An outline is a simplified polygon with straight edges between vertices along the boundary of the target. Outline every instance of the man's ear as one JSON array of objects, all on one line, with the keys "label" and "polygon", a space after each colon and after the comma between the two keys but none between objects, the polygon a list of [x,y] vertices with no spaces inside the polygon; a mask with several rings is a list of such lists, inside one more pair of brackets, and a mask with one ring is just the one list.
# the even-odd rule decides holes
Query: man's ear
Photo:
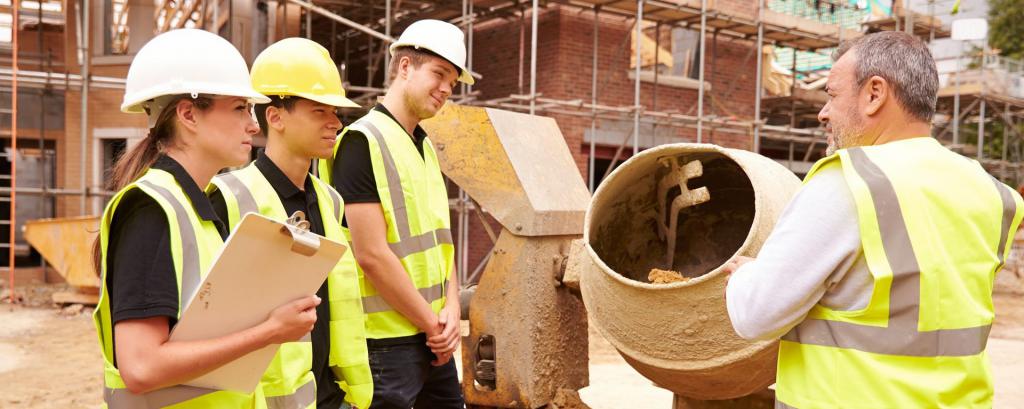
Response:
[{"label": "man's ear", "polygon": [[892,96],[892,92],[891,85],[883,78],[879,76],[872,76],[866,82],[862,90],[862,95],[865,101],[864,115],[871,116],[879,112],[884,105]]},{"label": "man's ear", "polygon": [[283,131],[285,127],[284,122],[282,115],[287,115],[287,113],[281,108],[273,106],[267,106],[265,113],[266,122],[268,128],[273,129],[279,132]]},{"label": "man's ear", "polygon": [[398,71],[396,77],[404,80],[408,80],[409,72],[412,66],[410,57],[406,56],[402,56],[398,63]]}]

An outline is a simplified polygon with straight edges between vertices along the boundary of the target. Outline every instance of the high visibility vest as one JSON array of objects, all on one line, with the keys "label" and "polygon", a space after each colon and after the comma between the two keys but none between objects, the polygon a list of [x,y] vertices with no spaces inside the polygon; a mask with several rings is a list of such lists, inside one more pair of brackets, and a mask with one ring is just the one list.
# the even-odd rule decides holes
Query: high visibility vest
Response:
[{"label": "high visibility vest", "polygon": [[[329,327],[330,339],[329,364],[340,386],[346,393],[345,400],[351,405],[358,408],[368,408],[373,394],[373,383],[370,371],[365,334],[365,325],[355,261],[351,251],[346,251],[339,263],[328,275],[328,298],[330,314]],[[228,224],[233,228],[247,212],[257,213],[278,220],[284,220],[289,217],[279,197],[271,184],[253,163],[245,168],[215,177],[212,183],[222,192],[228,213]],[[340,222],[343,212],[343,202],[337,192],[311,174],[326,238],[348,245],[348,241],[343,232]],[[312,378],[310,344],[305,342],[302,356],[306,373]],[[264,388],[269,400],[272,395],[270,389]],[[280,350],[274,362],[282,357]]]},{"label": "high visibility vest", "polygon": [[127,390],[118,370],[114,365],[113,326],[111,320],[110,301],[105,276],[107,272],[110,228],[117,207],[127,192],[137,189],[154,199],[165,213],[169,224],[171,251],[177,279],[179,298],[179,317],[183,308],[190,299],[207,273],[217,251],[224,243],[216,227],[212,222],[203,220],[198,216],[186,194],[170,173],[156,169],[149,169],[140,179],[119,191],[109,202],[103,214],[100,227],[101,271],[101,289],[99,301],[93,315],[102,351],[104,363],[104,406],[112,409],[165,408],[231,408],[260,409],[266,407],[261,388],[250,394],[180,385],[169,387],[143,394],[133,394]]},{"label": "high visibility vest", "polygon": [[873,279],[873,292],[867,307],[856,311],[836,311],[819,304],[813,307],[804,320],[781,339],[776,390],[777,407],[806,409],[823,408],[872,408],[991,407],[993,391],[991,374],[985,349],[994,314],[991,294],[996,273],[1002,266],[1021,220],[1024,203],[1018,193],[987,174],[978,163],[950,151],[929,136],[893,142],[882,145],[845,149],[819,161],[805,178],[810,181],[821,169],[839,168],[854,198],[864,256]]},{"label": "high visibility vest", "polygon": [[[393,253],[397,256],[413,284],[436,314],[445,306],[447,285],[454,267],[454,250],[451,233],[447,191],[436,154],[429,138],[423,141],[422,157],[410,136],[398,123],[382,112],[371,110],[368,114],[346,128],[336,142],[334,156],[342,139],[349,130],[356,130],[366,136],[375,180],[387,228],[387,242]],[[366,315],[367,337],[377,339],[414,335],[422,331],[390,306],[364,276],[364,272],[358,265],[363,305]],[[319,162],[319,173],[326,183],[331,184],[332,159]]]}]

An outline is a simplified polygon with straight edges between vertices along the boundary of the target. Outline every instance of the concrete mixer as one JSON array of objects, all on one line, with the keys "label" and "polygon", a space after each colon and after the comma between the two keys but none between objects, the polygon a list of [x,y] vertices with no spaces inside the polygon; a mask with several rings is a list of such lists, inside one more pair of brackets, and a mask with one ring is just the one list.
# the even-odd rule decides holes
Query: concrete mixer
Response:
[{"label": "concrete mixer", "polygon": [[734,255],[755,256],[778,216],[799,185],[799,180],[780,164],[751,152],[699,144],[672,144],[649,149],[623,163],[597,188],[592,201],[554,120],[499,110],[449,105],[434,118],[422,123],[436,144],[443,172],[503,226],[469,308],[470,335],[463,340],[463,389],[469,406],[539,408],[551,402],[558,389],[578,389],[587,385],[587,318],[638,372],[677,395],[676,408],[718,407],[716,402],[743,408],[771,401],[763,392],[774,380],[777,342],[747,342],[734,334],[726,312],[724,293],[726,278],[720,267]]}]

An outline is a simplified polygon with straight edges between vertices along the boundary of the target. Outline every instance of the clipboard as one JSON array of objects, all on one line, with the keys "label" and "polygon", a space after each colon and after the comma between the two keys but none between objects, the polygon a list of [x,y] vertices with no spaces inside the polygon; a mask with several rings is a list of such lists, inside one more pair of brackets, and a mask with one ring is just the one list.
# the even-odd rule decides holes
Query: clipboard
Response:
[{"label": "clipboard", "polygon": [[[247,213],[229,237],[221,251],[216,257],[209,272],[190,299],[170,335],[170,341],[184,341],[208,339],[231,334],[254,326],[264,321],[275,308],[302,297],[315,294],[347,249],[345,246],[308,231],[308,223],[300,211],[286,222],[276,221],[255,213]],[[184,384],[192,386],[252,393],[281,345],[273,344],[244,356]]]}]

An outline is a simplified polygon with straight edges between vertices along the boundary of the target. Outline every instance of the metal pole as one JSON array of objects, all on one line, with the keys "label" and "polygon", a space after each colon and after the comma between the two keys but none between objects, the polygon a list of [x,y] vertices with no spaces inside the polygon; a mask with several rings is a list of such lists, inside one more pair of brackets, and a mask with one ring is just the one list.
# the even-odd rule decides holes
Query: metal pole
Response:
[{"label": "metal pole", "polygon": [[[367,62],[366,70],[367,72],[366,85],[369,89],[373,87],[373,79],[375,55],[374,56],[373,36],[367,36]],[[373,21],[374,17],[374,9],[372,6],[368,8],[369,21]]]},{"label": "metal pole", "polygon": [[756,47],[757,57],[755,81],[755,102],[753,132],[753,145],[752,150],[756,153],[760,152],[761,103],[762,103],[762,76],[764,37],[763,12],[765,0],[759,0],[758,10],[757,29],[758,30]]},{"label": "metal pole", "polygon": [[[1009,112],[1010,107],[1008,103],[1004,105],[1004,111],[1003,115],[1005,126],[1003,130],[1001,160],[1001,176],[1005,179],[1007,178],[1006,171],[1006,163],[1008,154],[1008,150],[1010,130],[1014,128],[1014,123],[1012,118],[1010,117]],[[1011,128],[1009,130],[1005,127]]]},{"label": "metal pole", "polygon": [[336,46],[337,26],[337,22],[332,20],[331,23],[331,33],[330,52],[332,59],[336,59]]},{"label": "metal pole", "polygon": [[[219,14],[219,5],[222,0],[214,0],[213,5],[213,28],[215,33],[220,37]],[[287,5],[285,5],[284,14],[284,23],[285,37],[287,33]],[[88,7],[85,8],[88,9]]]},{"label": "metal pole", "polygon": [[701,55],[699,66],[699,80],[697,126],[697,143],[702,143],[703,114],[704,96],[705,88],[704,77],[706,54],[706,22],[707,0],[701,0],[700,42],[699,51]]},{"label": "metal pole", "polygon": [[234,45],[233,32],[233,8],[234,0],[229,0],[228,5],[228,18],[227,22],[228,28],[228,40]]},{"label": "metal pole", "polygon": [[[16,218],[16,184],[17,156],[17,129],[18,109],[17,104],[18,88],[19,18],[20,0],[15,0],[11,2],[12,10],[12,67],[13,75],[11,97],[11,148],[8,157],[11,169],[9,221],[9,245],[8,249],[9,277],[8,285],[9,289],[8,297],[12,304],[16,303],[17,298],[14,291],[15,279],[15,258]],[[42,21],[38,29],[42,30]]]},{"label": "metal pole", "polygon": [[524,72],[525,50],[525,8],[521,7],[520,10],[520,22],[519,26],[520,30],[519,41],[519,55],[518,78],[518,87],[517,89],[519,94],[523,94],[524,90]]},{"label": "metal pole", "polygon": [[[474,40],[474,25],[475,15],[473,2],[469,0],[468,9],[469,13],[467,47],[467,69],[471,72],[473,72]],[[468,84],[467,87],[468,92],[472,94],[472,84]],[[468,211],[467,213],[467,221],[468,219]]]},{"label": "metal pole", "polygon": [[979,115],[978,135],[977,148],[977,160],[980,161],[984,158],[983,151],[983,147],[985,134],[985,124],[986,106],[986,102],[983,95],[980,102]]},{"label": "metal pole", "polygon": [[[657,111],[657,96],[659,75],[660,37],[660,28],[662,23],[660,22],[656,22],[655,31],[655,46],[654,67],[653,74],[652,101],[651,107],[652,111]],[[654,133],[656,136],[656,131]]]},{"label": "metal pole", "polygon": [[[657,111],[657,97],[659,81],[659,73],[660,37],[660,33],[661,21],[656,22],[655,31],[655,45],[653,79],[651,111]],[[657,145],[658,141],[657,137],[658,127],[658,122],[654,122],[652,125],[651,144],[653,146]]]},{"label": "metal pole", "polygon": [[[465,24],[467,20],[467,2],[470,0],[462,0],[461,7],[461,11],[462,15],[460,20],[460,24]],[[466,98],[467,94],[467,84],[463,83],[460,83],[460,91],[462,98]],[[463,26],[464,37],[468,37],[468,30]],[[452,91],[454,94],[454,89]],[[460,218],[461,220],[461,213]]]},{"label": "metal pole", "polygon": [[593,40],[592,59],[592,75],[591,104],[590,139],[589,143],[588,172],[589,189],[593,194],[596,182],[594,177],[595,157],[596,119],[597,91],[598,48],[599,42],[599,14],[600,6],[596,6],[594,10]]},{"label": "metal pole", "polygon": [[[392,12],[392,0],[385,0],[385,36],[390,38],[391,36],[392,21],[393,17]],[[383,88],[387,89],[390,83],[390,50],[384,50],[384,63],[383,67],[384,71],[383,80]],[[460,279],[460,283],[464,283],[464,281]]]},{"label": "metal pole", "polygon": [[792,51],[791,69],[792,79],[790,90],[790,106],[791,110],[790,115],[790,128],[797,128],[796,109],[796,97],[795,93],[797,78],[797,49],[793,48]]},{"label": "metal pole", "polygon": [[537,36],[538,26],[538,15],[539,7],[538,0],[532,0],[531,33],[531,39],[530,84],[530,97],[529,114],[534,116],[536,107],[536,74],[537,52],[537,44],[538,40]]},{"label": "metal pole", "polygon": [[953,129],[953,145],[959,145],[959,125],[960,103],[960,83],[959,76],[961,72],[960,62],[963,56],[963,41],[959,41],[959,53],[956,58],[956,71],[954,77],[954,84],[955,91],[954,98]]},{"label": "metal pole", "polygon": [[[46,95],[49,85],[49,77],[47,77],[46,82],[40,92],[39,99],[40,104],[38,149],[40,154],[40,164],[39,168],[40,186],[45,193],[47,189],[46,182],[46,165],[45,142],[46,121],[45,120]],[[46,61],[48,62],[44,68],[42,56],[44,40],[42,25],[43,18],[42,9],[42,1],[37,2],[37,19],[40,24],[38,31],[37,45],[40,56],[40,69],[49,71],[51,69],[50,64],[50,55],[47,51]],[[44,270],[45,272],[45,258],[41,258]],[[44,204],[46,199],[46,195],[44,193],[43,198]]]},{"label": "metal pole", "polygon": [[905,29],[908,34],[914,35],[914,22],[913,13],[910,7],[910,0],[903,0],[905,17]]},{"label": "metal pole", "polygon": [[643,13],[644,0],[637,0],[637,7],[636,26],[635,51],[634,55],[635,59],[635,78],[634,101],[634,118],[633,141],[633,155],[637,154],[639,150],[639,143],[641,104],[640,98],[641,86],[642,47],[641,39],[643,35],[642,31]]},{"label": "metal pole", "polygon": [[90,39],[89,31],[90,13],[90,8],[84,1],[81,5],[83,11],[82,28],[83,42],[82,40],[81,83],[82,83],[81,92],[80,133],[80,185],[82,192],[80,199],[80,215],[87,215],[86,207],[88,198],[86,183],[86,163],[87,157],[86,153],[88,134],[88,96],[89,92],[91,59],[89,43]]},{"label": "metal pole", "polygon": [[[468,208],[467,210],[468,198],[466,192],[460,187],[458,187],[458,204],[457,208],[458,218],[458,246],[457,250],[458,258],[458,263],[457,268],[460,286],[464,287],[468,286],[467,280],[468,250]],[[387,21],[386,34],[390,36],[390,8],[391,0],[386,0],[386,19]],[[467,0],[462,0],[462,22],[466,22],[467,10]],[[461,83],[462,98],[466,98],[467,88],[467,84]],[[469,29],[464,29],[467,37],[469,33]],[[388,61],[387,54],[384,62]]]},{"label": "metal pole", "polygon": [[312,13],[307,10],[305,13],[306,37],[307,39],[311,39],[312,33]]},{"label": "metal pole", "polygon": [[977,158],[980,162],[984,156],[984,148],[983,150],[985,133],[986,109],[986,90],[987,74],[986,69],[988,52],[988,43],[986,39],[981,58],[981,72],[982,84],[980,92],[980,105],[977,150],[978,148]]}]

